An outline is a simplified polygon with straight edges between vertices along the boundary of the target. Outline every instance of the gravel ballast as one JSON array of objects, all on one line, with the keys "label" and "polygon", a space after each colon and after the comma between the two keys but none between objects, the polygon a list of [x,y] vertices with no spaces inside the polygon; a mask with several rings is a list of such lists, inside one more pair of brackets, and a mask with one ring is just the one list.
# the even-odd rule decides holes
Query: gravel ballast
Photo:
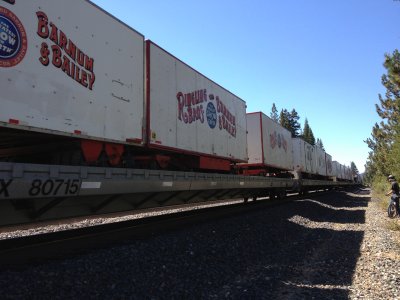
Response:
[{"label": "gravel ballast", "polygon": [[194,226],[143,240],[127,241],[112,248],[104,249],[62,260],[0,272],[0,283],[3,299],[79,299],[84,298],[127,299],[313,299],[400,299],[400,266],[399,231],[389,230],[390,222],[400,222],[388,219],[376,200],[370,200],[367,189],[351,192],[333,192],[307,199],[297,200],[288,204]]}]

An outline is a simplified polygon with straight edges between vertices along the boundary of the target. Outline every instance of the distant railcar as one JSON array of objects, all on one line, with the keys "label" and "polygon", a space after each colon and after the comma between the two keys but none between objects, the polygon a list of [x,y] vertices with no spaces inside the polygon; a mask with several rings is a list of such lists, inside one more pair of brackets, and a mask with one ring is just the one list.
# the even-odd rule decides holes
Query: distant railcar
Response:
[{"label": "distant railcar", "polygon": [[297,176],[300,177],[311,178],[316,174],[315,151],[315,147],[312,145],[306,142],[301,138],[292,138],[293,150],[293,168],[294,172],[298,173]]},{"label": "distant railcar", "polygon": [[293,169],[293,150],[291,137],[291,133],[280,125],[261,112],[247,113],[247,124],[248,138],[247,136],[249,158],[248,163],[240,164],[241,173],[249,175],[289,176],[293,175],[290,173]]}]

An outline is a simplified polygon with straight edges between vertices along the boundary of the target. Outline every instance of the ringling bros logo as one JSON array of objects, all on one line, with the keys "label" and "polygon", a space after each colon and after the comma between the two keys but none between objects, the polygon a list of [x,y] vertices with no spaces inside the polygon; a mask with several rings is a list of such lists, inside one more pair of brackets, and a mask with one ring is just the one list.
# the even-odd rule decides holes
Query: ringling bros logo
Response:
[{"label": "ringling bros logo", "polygon": [[277,145],[278,147],[279,148],[283,148],[286,153],[287,151],[287,142],[283,135],[274,131],[274,133],[270,134],[270,140],[271,148],[274,149]]},{"label": "ringling bros logo", "polygon": [[43,11],[39,11],[36,13],[38,21],[37,35],[46,40],[48,39],[53,43],[49,46],[47,42],[42,42],[40,52],[41,56],[39,60],[44,66],[48,66],[50,62],[66,74],[84,87],[92,91],[95,80],[94,67],[94,59],[88,56],[75,45],[66,35],[63,31],[59,30],[55,24],[49,21],[47,16]]},{"label": "ringling bros logo", "polygon": [[[231,136],[236,137],[236,118],[228,109],[218,96],[214,97],[214,95],[212,94],[207,95],[207,89],[199,90],[188,93],[178,92],[176,97],[178,102],[178,119],[186,124],[190,124],[196,122],[204,123],[206,117],[206,119],[208,124],[211,129],[214,129],[218,123],[219,129],[227,131]],[[214,99],[216,103],[213,103]]]},{"label": "ringling bros logo", "polygon": [[11,67],[16,65],[21,62],[25,55],[27,51],[27,37],[26,32],[21,22],[16,15],[7,9],[0,6],[0,67]]}]

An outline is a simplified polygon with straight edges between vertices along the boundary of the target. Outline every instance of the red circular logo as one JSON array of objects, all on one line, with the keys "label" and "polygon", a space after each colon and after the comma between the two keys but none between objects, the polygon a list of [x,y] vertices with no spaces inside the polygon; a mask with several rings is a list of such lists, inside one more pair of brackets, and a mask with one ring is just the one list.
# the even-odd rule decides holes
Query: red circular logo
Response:
[{"label": "red circular logo", "polygon": [[16,65],[20,63],[26,54],[27,50],[27,37],[26,32],[21,22],[15,14],[9,10],[5,8],[0,6],[0,67],[11,67]]}]

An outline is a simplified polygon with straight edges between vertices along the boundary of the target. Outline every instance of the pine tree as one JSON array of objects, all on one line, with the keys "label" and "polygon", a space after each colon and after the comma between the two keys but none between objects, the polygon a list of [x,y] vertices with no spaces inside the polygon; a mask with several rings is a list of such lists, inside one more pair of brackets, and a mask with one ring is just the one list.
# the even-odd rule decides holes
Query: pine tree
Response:
[{"label": "pine tree", "polygon": [[279,122],[281,126],[291,131],[290,123],[289,118],[289,113],[286,109],[282,109],[280,113]]},{"label": "pine tree", "polygon": [[359,173],[358,169],[353,161],[351,163],[351,169],[353,176],[355,176],[359,174]]},{"label": "pine tree", "polygon": [[310,132],[310,127],[308,121],[308,120],[306,117],[303,128],[303,132],[302,136],[305,141],[308,141],[309,140]]},{"label": "pine tree", "polygon": [[273,103],[270,115],[271,119],[275,121],[275,122],[279,122],[278,110],[277,109],[275,103]]},{"label": "pine tree", "polygon": [[299,122],[300,117],[295,109],[292,109],[292,110],[289,115],[289,120],[290,128],[289,130],[291,131],[292,135],[293,138],[299,136],[299,132],[301,128],[301,126]]},{"label": "pine tree", "polygon": [[371,149],[366,166],[366,171],[370,180],[390,174],[398,174],[399,170],[400,138],[399,139],[400,131],[400,54],[398,50],[394,50],[393,54],[385,54],[385,59],[384,66],[387,70],[387,74],[383,75],[381,81],[386,90],[385,96],[379,95],[379,104],[375,104],[377,113],[382,120],[379,124],[377,122],[373,127],[371,137],[365,141],[370,149]]},{"label": "pine tree", "polygon": [[309,125],[308,120],[306,117],[303,129],[303,133],[302,138],[307,142],[312,145],[315,145],[315,138],[312,131],[311,127]]},{"label": "pine tree", "polygon": [[322,139],[317,138],[316,145],[323,150],[325,150],[324,147],[322,140]]},{"label": "pine tree", "polygon": [[295,137],[299,136],[299,132],[301,128],[301,126],[299,122],[299,116],[295,109],[294,109],[290,112],[286,109],[282,109],[280,115],[279,122],[281,126],[287,129],[291,132],[292,137]]},{"label": "pine tree", "polygon": [[315,145],[315,141],[316,143],[315,138],[313,132],[310,126],[310,135],[309,142],[311,145]]}]

